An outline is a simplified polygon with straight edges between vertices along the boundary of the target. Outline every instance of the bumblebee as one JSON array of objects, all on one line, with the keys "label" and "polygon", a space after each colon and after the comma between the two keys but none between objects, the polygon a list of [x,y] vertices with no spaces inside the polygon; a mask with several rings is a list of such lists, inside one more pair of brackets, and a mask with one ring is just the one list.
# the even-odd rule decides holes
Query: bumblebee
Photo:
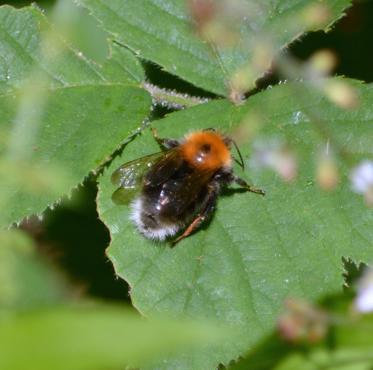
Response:
[{"label": "bumblebee", "polygon": [[262,195],[265,191],[251,186],[234,174],[232,164],[234,160],[231,153],[231,146],[235,146],[239,155],[241,166],[245,167],[236,143],[230,138],[213,129],[209,129],[190,133],[180,140],[159,138],[155,129],[153,129],[153,136],[160,146],[162,151],[126,163],[119,167],[112,175],[112,183],[119,188],[112,195],[113,201],[118,204],[128,203],[128,196],[133,191],[139,190],[131,204],[131,218],[140,233],[150,239],[158,241],[173,239],[172,244],[175,244],[195,231],[211,216],[215,208],[218,197],[223,188],[233,183],[248,191]]}]

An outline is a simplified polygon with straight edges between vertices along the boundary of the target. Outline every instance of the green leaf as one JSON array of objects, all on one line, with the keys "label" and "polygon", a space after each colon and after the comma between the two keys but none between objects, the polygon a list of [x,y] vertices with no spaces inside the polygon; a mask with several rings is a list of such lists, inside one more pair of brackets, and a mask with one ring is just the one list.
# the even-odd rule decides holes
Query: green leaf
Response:
[{"label": "green leaf", "polygon": [[[102,67],[90,61],[80,52],[72,49],[62,40],[62,36],[57,35],[42,13],[38,9],[31,7],[16,9],[6,5],[0,7],[0,94],[8,91],[23,84],[25,78],[29,78],[29,73],[38,74],[48,79],[48,84],[53,87],[76,86],[109,82],[137,82],[143,78],[143,73],[136,58],[131,53],[124,51],[119,58],[120,51],[113,47],[113,60],[108,59],[107,64],[116,64],[121,67],[114,79],[111,70],[107,71]],[[45,47],[52,57],[48,58],[40,51],[41,47]]]},{"label": "green leaf", "polygon": [[102,67],[90,62],[80,53],[72,50],[56,35],[40,12],[34,8],[15,9],[4,5],[0,10],[0,63],[0,133],[0,203],[1,207],[0,224],[5,226],[20,220],[27,215],[35,213],[40,214],[46,207],[67,194],[91,172],[97,169],[110,158],[111,153],[132,135],[149,113],[151,101],[148,93],[129,82],[140,82],[143,77],[143,71],[135,57],[128,50],[121,50],[114,44],[111,57]]},{"label": "green leaf", "polygon": [[160,65],[167,71],[209,91],[222,95],[227,95],[227,80],[242,67],[249,65],[253,68],[252,73],[246,75],[250,86],[264,73],[268,60],[264,63],[257,61],[269,45],[270,52],[276,53],[304,32],[324,28],[340,17],[344,9],[350,5],[350,0],[329,0],[320,2],[297,0],[255,1],[244,0],[233,3],[227,2],[227,8],[217,15],[217,23],[224,26],[224,22],[228,22],[226,33],[230,33],[232,29],[236,29],[237,35],[232,35],[240,40],[234,46],[226,48],[213,47],[199,38],[193,30],[193,24],[186,8],[186,0],[113,0],[109,2],[100,0],[75,0],[87,9],[99,20],[114,39],[127,46],[142,58],[150,60]]},{"label": "green leaf", "polygon": [[230,335],[230,330],[209,322],[201,322],[188,320],[180,321],[160,319],[146,320],[125,308],[111,305],[84,305],[47,310],[20,315],[10,320],[0,321],[0,346],[1,350],[0,365],[1,370],[29,369],[34,370],[117,369],[124,368],[126,364],[137,365],[146,365],[169,354],[188,348],[192,348],[203,343],[213,343],[220,342],[225,338],[234,339],[234,331]]},{"label": "green leaf", "polygon": [[15,312],[20,312],[37,308],[54,305],[64,300],[67,296],[67,290],[63,281],[40,256],[35,252],[32,240],[25,234],[19,231],[13,230],[11,231],[0,231],[0,321],[3,319],[2,314],[6,317]]},{"label": "green leaf", "polygon": [[[326,147],[329,138],[332,151],[334,142],[338,142],[351,161],[372,156],[371,135],[373,86],[353,83],[360,96],[359,110],[346,111],[339,109],[304,83],[282,85],[251,97],[246,104],[238,108],[222,100],[209,103],[172,114],[155,123],[161,137],[180,137],[191,130],[213,127],[229,133],[242,126],[251,117],[261,117],[264,126],[255,140],[264,141],[282,140],[296,152],[300,167],[297,179],[291,184],[286,184],[273,171],[265,171],[254,164],[244,173],[237,169],[236,173],[267,192],[265,198],[252,193],[226,192],[219,199],[216,211],[211,223],[172,248],[165,244],[156,244],[139,235],[129,218],[129,207],[115,205],[111,198],[114,188],[110,181],[111,174],[120,164],[159,150],[149,132],[128,145],[122,157],[115,160],[100,181],[98,203],[99,214],[110,230],[112,239],[108,252],[118,275],[130,283],[133,305],[148,316],[158,313],[214,318],[241,326],[243,330],[242,338],[234,342],[227,341],[223,347],[205,349],[198,354],[171,362],[161,368],[209,369],[236,358],[270,331],[284,299],[289,295],[315,299],[328,292],[340,290],[343,282],[341,256],[368,261],[372,259],[373,213],[365,206],[362,196],[351,192],[346,165],[340,163],[341,183],[334,192],[323,192],[316,185],[314,179],[318,153]],[[311,121],[309,113],[318,114],[323,118],[321,132],[319,121]],[[247,144],[240,147],[245,159],[249,157],[251,147]],[[298,91],[306,93],[306,99],[300,101]]]},{"label": "green leaf", "polygon": [[134,56],[132,52],[125,48],[120,46],[112,42],[110,52],[111,53],[110,57],[104,65],[105,75],[113,81],[122,82],[126,82],[131,79],[136,82],[140,83],[145,80],[145,74],[140,62]]},{"label": "green leaf", "polygon": [[[35,138],[31,135],[19,138],[24,153],[28,153],[27,161],[22,165],[18,161],[2,168],[1,174],[3,179],[0,185],[0,193],[11,206],[1,213],[1,223],[5,225],[19,220],[28,214],[42,212],[46,207],[64,194],[68,194],[72,188],[81,182],[88,173],[103,164],[124,139],[130,136],[146,116],[150,105],[150,100],[146,92],[136,87],[112,84],[108,85],[82,86],[48,90],[48,99],[42,112]],[[10,129],[9,124],[13,121],[16,114],[13,103],[15,96],[0,98],[0,110],[2,114],[2,130]],[[20,130],[25,136],[30,132],[26,120]],[[17,170],[18,178],[12,174]]]}]

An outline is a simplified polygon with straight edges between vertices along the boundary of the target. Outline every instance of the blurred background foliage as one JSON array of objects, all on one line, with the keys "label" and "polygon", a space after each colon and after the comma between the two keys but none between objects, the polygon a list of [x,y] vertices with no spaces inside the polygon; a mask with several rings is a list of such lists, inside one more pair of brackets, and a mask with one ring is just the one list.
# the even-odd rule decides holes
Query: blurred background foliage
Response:
[{"label": "blurred background foliage", "polygon": [[[31,220],[23,222],[22,227],[33,235],[41,246],[40,251],[46,254],[67,274],[68,278],[86,288],[91,295],[105,298],[118,299],[128,298],[128,288],[123,280],[114,279],[112,265],[108,262],[103,252],[109,243],[109,232],[98,218],[95,205],[96,185],[94,180],[88,180],[74,192],[73,200],[66,201],[59,205],[52,211],[47,211],[44,221]],[[296,57],[306,61],[315,51],[326,48],[332,50],[337,58],[337,64],[334,72],[339,75],[362,80],[368,83],[373,81],[372,57],[373,53],[373,45],[371,41],[373,34],[373,1],[369,0],[353,1],[353,5],[347,12],[346,17],[342,18],[329,33],[315,32],[305,35],[290,46],[290,53]],[[89,57],[98,61],[102,61],[108,52],[104,32],[98,28],[93,19],[89,17],[81,10],[82,14],[72,22],[70,34],[76,38],[72,42]],[[147,79],[157,85],[194,95],[211,97],[211,95],[161,70],[156,66],[150,63],[144,63]],[[51,10],[55,1],[38,1],[34,2],[47,12]],[[279,79],[275,71],[267,77],[261,84],[276,83]],[[9,4],[16,7],[31,5],[26,1],[7,1],[0,4]],[[160,117],[169,110],[158,106],[153,114],[155,118]],[[85,259],[87,250],[90,254],[90,260]],[[78,27],[81,32],[75,32],[73,27]],[[90,42],[95,38],[95,43]]]},{"label": "blurred background foliage", "polygon": [[[30,238],[20,234],[1,236],[1,244],[17,246],[14,250],[5,248],[0,251],[0,317],[8,317],[12,311],[32,310],[34,306],[39,307],[58,305],[62,301],[75,302],[79,296],[113,303],[127,301],[129,306],[129,288],[124,281],[115,277],[113,266],[104,254],[110,240],[108,230],[99,219],[96,208],[97,187],[94,174],[89,176],[83,184],[77,187],[69,199],[64,199],[52,209],[48,209],[41,218],[31,216],[22,221],[19,226]],[[306,61],[318,49],[330,49],[337,56],[336,74],[373,83],[372,57],[373,53],[373,1],[354,1],[344,18],[328,33],[316,32],[305,35],[290,46],[289,54]],[[181,334],[175,347],[197,342],[196,338],[203,342],[221,340],[222,332],[214,326],[203,328],[194,323],[190,332],[184,329],[191,324],[167,323],[161,321],[137,335],[138,325],[128,336],[135,338],[133,348],[128,350],[130,354],[113,362],[110,368],[117,368],[122,360],[137,364],[145,347],[140,347],[144,337],[159,338],[162,328],[171,329],[164,337],[169,339],[176,332]],[[109,51],[106,42],[106,35],[82,9],[81,14],[74,18],[69,25],[69,41],[91,59],[100,63],[104,61]],[[143,62],[147,80],[159,86],[203,97],[214,96],[165,72],[150,62]],[[256,359],[255,354],[263,352],[262,360],[271,346],[276,346],[276,342],[268,340],[254,350],[254,357],[237,364],[237,368],[245,369]],[[306,359],[298,357],[287,362],[279,368],[288,369],[309,365]],[[47,314],[34,328],[27,327],[28,323],[21,322],[17,323],[25,333],[42,327],[49,318]],[[258,85],[276,84],[280,79],[275,69]],[[54,1],[36,1],[37,5],[48,14],[53,7]],[[152,113],[153,118],[159,118],[171,110],[157,106]],[[112,318],[113,331],[122,318],[115,322],[117,310],[114,306],[107,311]],[[275,352],[279,353],[282,361],[289,347],[281,342]],[[9,341],[9,346],[26,345],[26,336]],[[20,7],[31,4],[25,1],[9,1],[0,3]],[[50,320],[63,323],[64,317],[70,313],[62,311]],[[358,277],[361,271],[351,262],[346,269]],[[115,346],[115,340],[103,337],[101,342],[93,344],[102,349],[105,341]],[[0,369],[7,369],[12,362],[4,356],[0,362]],[[87,326],[101,321],[99,304],[97,314]],[[274,365],[278,357],[274,356],[273,363],[251,368],[264,369]],[[73,318],[78,323],[83,321],[86,314],[83,306],[82,315]],[[139,317],[130,312],[130,318],[137,326]],[[5,330],[0,339],[4,343],[9,340]],[[333,333],[329,341],[347,334]],[[164,348],[172,348],[172,341],[165,341]],[[63,348],[59,354],[51,353],[52,362],[54,356],[63,356]],[[26,364],[20,361],[17,365],[20,369]],[[230,338],[227,333],[224,340],[235,337],[233,332]],[[304,347],[300,347],[299,352],[304,355]],[[109,352],[107,359],[111,357],[114,350]],[[93,347],[87,347],[88,355]],[[90,363],[78,366],[94,366]],[[45,368],[49,368],[50,364],[46,361]],[[40,291],[34,290],[35,285],[39,287]],[[70,335],[79,336],[79,331]],[[15,270],[9,272],[9,265]],[[27,295],[27,302],[21,300]],[[359,368],[364,369],[365,362]],[[29,289],[27,294],[22,289]],[[137,345],[138,353],[134,350]]]}]

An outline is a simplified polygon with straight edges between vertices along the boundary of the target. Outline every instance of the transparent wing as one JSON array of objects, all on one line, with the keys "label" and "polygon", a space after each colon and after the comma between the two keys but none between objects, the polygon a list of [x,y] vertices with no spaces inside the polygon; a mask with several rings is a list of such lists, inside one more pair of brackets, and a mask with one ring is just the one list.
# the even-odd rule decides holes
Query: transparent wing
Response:
[{"label": "transparent wing", "polygon": [[173,151],[172,149],[166,152],[160,152],[151,154],[126,163],[122,165],[113,172],[111,179],[112,182],[117,188],[112,195],[112,199],[114,203],[122,205],[128,205],[141,187],[144,177],[149,171],[160,163],[165,161]]},{"label": "transparent wing", "polygon": [[137,189],[135,188],[125,188],[119,187],[112,195],[112,200],[115,204],[120,205],[129,205],[130,203],[134,198],[137,193]]},{"label": "transparent wing", "polygon": [[125,163],[115,170],[111,177],[113,185],[126,189],[133,189],[141,185],[142,180],[144,176],[154,164],[158,161],[165,155],[164,152],[157,152],[159,153],[154,153],[129,162]]}]

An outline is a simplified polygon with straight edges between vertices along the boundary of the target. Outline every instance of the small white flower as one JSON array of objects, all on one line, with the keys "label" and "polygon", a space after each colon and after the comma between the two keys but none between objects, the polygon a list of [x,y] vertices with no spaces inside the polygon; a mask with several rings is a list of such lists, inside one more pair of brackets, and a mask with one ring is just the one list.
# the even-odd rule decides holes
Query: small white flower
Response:
[{"label": "small white flower", "polygon": [[373,161],[364,160],[360,165],[356,167],[351,171],[350,178],[352,185],[353,190],[356,192],[364,195],[366,202],[368,206],[373,206]]},{"label": "small white flower", "polygon": [[365,160],[358,166],[353,169],[350,176],[351,181],[353,190],[358,193],[364,194],[370,190],[373,185],[373,162]]},{"label": "small white flower", "polygon": [[356,310],[362,313],[366,313],[373,312],[373,269],[368,269],[364,274],[360,280],[358,286],[358,292],[354,304]]},{"label": "small white flower", "polygon": [[270,168],[274,170],[281,176],[283,180],[288,181],[292,181],[296,177],[297,173],[297,162],[295,157],[291,151],[283,144],[279,142],[273,141],[274,142],[263,143],[257,142],[259,143],[254,144],[254,152],[251,161],[252,166],[257,168],[264,167]]}]

